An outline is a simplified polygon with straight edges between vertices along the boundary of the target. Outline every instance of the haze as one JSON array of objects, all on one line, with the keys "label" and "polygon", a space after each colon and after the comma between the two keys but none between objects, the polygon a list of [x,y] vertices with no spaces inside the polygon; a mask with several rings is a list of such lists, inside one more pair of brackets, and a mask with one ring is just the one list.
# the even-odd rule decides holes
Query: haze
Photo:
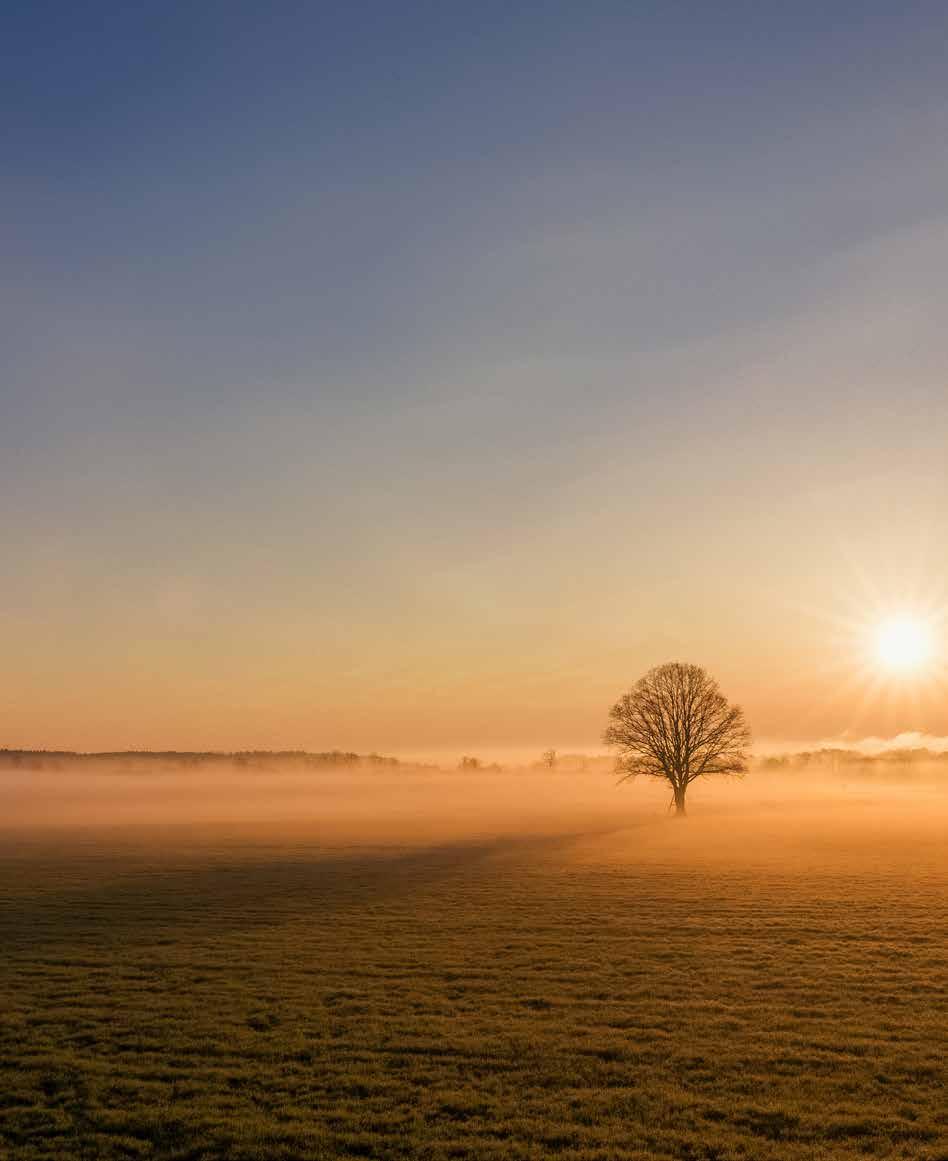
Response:
[{"label": "haze", "polygon": [[[539,765],[462,771],[433,767],[326,766],[312,771],[275,759],[261,759],[256,767],[222,761],[211,770],[182,767],[181,763],[131,757],[98,763],[44,760],[0,767],[0,831],[82,833],[90,836],[120,830],[149,842],[149,828],[160,827],[162,836],[213,833],[241,842],[258,833],[281,841],[293,835],[315,850],[352,846],[427,845],[515,837],[620,834],[646,823],[662,843],[669,841],[662,825],[668,806],[668,786],[645,779],[618,789],[609,759],[567,762],[552,771]],[[883,816],[895,833],[908,825],[938,831],[948,802],[948,759],[928,759],[847,767],[827,756],[801,767],[773,759],[755,767],[747,780],[706,781],[691,794],[698,821],[685,842],[695,851],[715,835],[728,847],[738,826],[745,844],[755,828],[803,837],[815,829],[825,836],[879,825]],[[624,841],[637,851],[638,839],[627,834]]]}]

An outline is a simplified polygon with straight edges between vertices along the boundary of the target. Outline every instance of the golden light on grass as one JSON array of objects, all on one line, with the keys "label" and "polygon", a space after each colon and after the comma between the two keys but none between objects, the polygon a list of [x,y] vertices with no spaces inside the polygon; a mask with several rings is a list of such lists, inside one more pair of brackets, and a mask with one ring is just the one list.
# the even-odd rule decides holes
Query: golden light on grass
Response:
[{"label": "golden light on grass", "polygon": [[875,655],[878,663],[886,672],[906,675],[918,673],[933,657],[933,632],[929,624],[922,618],[906,614],[898,614],[887,618],[878,624],[875,631]]}]

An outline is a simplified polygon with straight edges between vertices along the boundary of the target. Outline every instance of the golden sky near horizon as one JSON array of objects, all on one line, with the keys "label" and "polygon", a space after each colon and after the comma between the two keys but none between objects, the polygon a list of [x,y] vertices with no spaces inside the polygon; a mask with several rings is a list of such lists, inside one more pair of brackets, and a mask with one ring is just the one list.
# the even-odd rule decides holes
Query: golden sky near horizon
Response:
[{"label": "golden sky near horizon", "polygon": [[[868,569],[858,565],[882,552],[873,527],[859,531],[852,494],[846,488],[802,501],[812,516],[810,540],[779,537],[777,509],[768,528],[751,501],[731,503],[725,533],[696,510],[685,552],[673,517],[649,532],[650,556],[641,562],[632,546],[613,545],[607,564],[593,556],[617,514],[597,513],[570,528],[546,526],[536,538],[491,558],[462,562],[442,572],[398,558],[354,576],[340,598],[349,615],[338,618],[338,602],[328,611],[296,581],[282,575],[188,579],[183,567],[174,581],[146,582],[130,591],[100,575],[95,561],[80,595],[54,575],[31,595],[49,611],[43,625],[8,627],[8,640],[20,630],[17,668],[4,674],[4,745],[56,748],[347,748],[425,755],[456,749],[510,753],[546,747],[595,750],[609,703],[650,665],[678,657],[708,665],[730,697],[742,702],[758,740],[884,736],[908,730],[948,733],[943,679],[944,623],[937,589],[923,584],[933,545],[904,526],[891,533],[889,564]],[[891,668],[879,654],[879,626],[896,613],[914,614],[929,635],[932,652],[917,669]],[[830,541],[832,501],[846,536]],[[699,575],[686,565],[694,552],[704,563]]]}]

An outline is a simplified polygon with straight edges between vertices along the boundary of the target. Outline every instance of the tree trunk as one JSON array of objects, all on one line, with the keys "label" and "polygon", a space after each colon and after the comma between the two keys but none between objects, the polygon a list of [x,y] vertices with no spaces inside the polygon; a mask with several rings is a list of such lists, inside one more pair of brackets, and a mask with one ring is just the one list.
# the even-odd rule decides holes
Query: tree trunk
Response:
[{"label": "tree trunk", "polygon": [[686,812],[685,801],[686,785],[676,785],[674,788],[674,797],[675,813],[676,817],[686,817]]}]

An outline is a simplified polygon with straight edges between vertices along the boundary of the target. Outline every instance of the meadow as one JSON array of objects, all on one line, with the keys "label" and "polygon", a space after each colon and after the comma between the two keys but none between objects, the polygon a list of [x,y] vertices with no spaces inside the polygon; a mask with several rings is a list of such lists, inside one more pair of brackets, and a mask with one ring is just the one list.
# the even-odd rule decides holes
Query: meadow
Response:
[{"label": "meadow", "polygon": [[601,776],[344,773],[209,782],[4,777],[0,800],[0,1159],[73,1158],[352,1158],[756,1161],[878,1158],[948,1160],[948,863],[944,840],[948,795],[936,787],[835,786],[827,791],[765,779],[696,791],[687,822],[667,817],[664,794]]}]

